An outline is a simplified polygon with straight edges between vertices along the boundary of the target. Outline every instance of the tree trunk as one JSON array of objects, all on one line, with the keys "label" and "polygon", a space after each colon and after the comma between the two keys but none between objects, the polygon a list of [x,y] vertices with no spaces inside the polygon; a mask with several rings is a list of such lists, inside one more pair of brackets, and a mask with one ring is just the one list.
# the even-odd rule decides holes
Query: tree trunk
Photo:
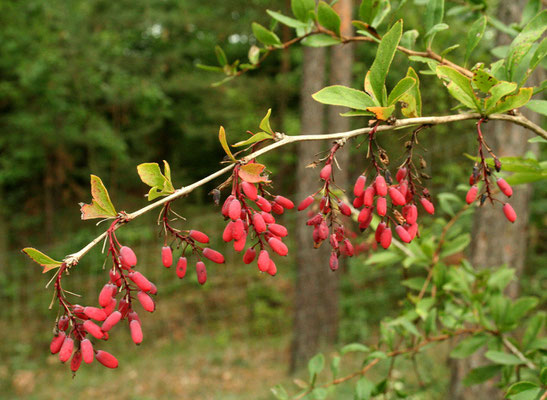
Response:
[{"label": "tree trunk", "polygon": [[[514,224],[509,224],[503,214],[500,203],[492,205],[487,201],[484,206],[476,210],[472,234],[473,238],[470,251],[470,262],[477,268],[497,267],[505,264],[515,269],[518,278],[525,267],[527,244],[527,229],[529,214],[529,203],[532,191],[531,185],[520,185],[513,188],[513,196],[507,200],[512,206],[517,214],[517,219]],[[489,121],[484,127],[483,132],[486,140],[498,157],[513,156],[521,156],[533,148],[527,141],[534,135],[522,127],[502,121]],[[464,360],[452,361],[452,373],[450,387],[451,399],[458,400],[481,398],[503,398],[502,394],[492,381],[469,387],[463,387],[461,382],[471,369],[487,364],[482,354],[478,353]],[[521,11],[527,1],[520,0],[512,2],[501,2],[498,14],[501,21],[508,25],[520,19]],[[519,291],[518,282],[514,281],[507,289],[508,296],[516,297]],[[536,70],[528,84],[537,85],[541,80],[541,70]],[[520,111],[537,124],[540,118],[539,114],[528,112],[524,108]],[[512,42],[510,38],[500,35],[497,41],[498,45],[506,45]],[[498,194],[499,199],[505,201],[503,194]]]},{"label": "tree trunk", "polygon": [[[314,355],[322,342],[331,342],[336,339],[338,314],[337,305],[337,283],[328,266],[328,250],[326,245],[318,249],[313,249],[312,230],[306,224],[307,212],[298,213],[296,234],[297,260],[297,272],[295,296],[295,309],[290,368],[292,372],[306,363],[309,358]],[[301,88],[301,134],[323,133],[323,120],[324,106],[311,98],[311,94],[324,87],[325,73],[325,49],[304,47],[304,52]],[[322,149],[320,142],[305,142],[298,147],[299,160],[297,174],[298,189],[297,196],[298,201],[315,192],[319,186],[318,171],[305,168],[309,163],[315,160],[316,156]]]}]

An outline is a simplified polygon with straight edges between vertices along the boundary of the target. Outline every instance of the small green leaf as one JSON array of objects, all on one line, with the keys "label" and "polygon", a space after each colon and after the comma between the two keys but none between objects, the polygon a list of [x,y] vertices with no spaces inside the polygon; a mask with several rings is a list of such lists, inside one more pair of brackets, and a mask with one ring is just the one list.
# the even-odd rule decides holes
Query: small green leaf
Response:
[{"label": "small green leaf", "polygon": [[279,38],[274,32],[270,31],[261,25],[253,21],[252,26],[253,33],[257,40],[267,46],[274,46],[282,44]]},{"label": "small green leaf", "polygon": [[269,119],[271,114],[271,109],[272,108],[268,109],[267,113],[260,123],[259,126],[259,128],[271,134],[273,134],[273,131],[270,125]]},{"label": "small green leaf", "polygon": [[514,279],[515,270],[512,268],[503,267],[494,271],[488,279],[487,286],[492,289],[496,289],[498,291],[503,291],[508,284]]},{"label": "small green leaf", "polygon": [[370,82],[373,93],[375,97],[381,105],[385,106],[387,102],[387,96],[385,86],[385,82],[390,66],[395,54],[398,45],[402,35],[402,20],[399,20],[384,36],[377,50],[375,59],[370,69]]},{"label": "small green leaf", "polygon": [[355,400],[369,400],[375,387],[375,386],[372,382],[365,377],[364,376],[360,378],[356,384],[355,393]]},{"label": "small green leaf", "polygon": [[480,68],[475,70],[472,80],[473,83],[477,89],[484,93],[489,93],[493,86],[494,86],[500,82],[493,76],[482,68]]},{"label": "small green leaf", "polygon": [[485,357],[490,360],[497,364],[506,365],[518,365],[524,363],[517,356],[510,354],[498,351],[490,350],[485,353]]},{"label": "small green leaf", "polygon": [[274,387],[270,389],[276,399],[281,400],[289,400],[290,397],[284,387],[280,384],[279,384]]},{"label": "small green leaf", "polygon": [[443,58],[450,53],[460,47],[459,43],[454,45],[450,46],[442,51],[440,54],[441,58]]},{"label": "small green leaf", "polygon": [[108,192],[99,176],[91,175],[91,185],[92,203],[88,204],[80,203],[82,213],[81,218],[84,220],[98,218],[106,218],[115,217],[117,214],[115,209],[110,199]]},{"label": "small green leaf", "polygon": [[314,388],[310,394],[312,400],[324,400],[327,396],[328,393],[326,389],[324,388]]},{"label": "small green leaf", "polygon": [[532,382],[526,381],[521,381],[515,383],[509,387],[506,393],[507,398],[508,397],[525,391],[533,389],[538,388],[538,385]]},{"label": "small green leaf", "polygon": [[473,91],[471,84],[471,80],[453,68],[439,65],[436,69],[437,75],[441,78],[445,78],[450,82],[447,87],[450,93],[463,104],[472,109],[480,111],[479,103]]},{"label": "small green leaf", "polygon": [[413,49],[417,38],[419,36],[419,32],[417,30],[413,29],[405,32],[403,34],[400,41],[401,46],[411,50]]},{"label": "small green leaf", "polygon": [[486,16],[482,16],[473,23],[469,30],[467,37],[467,41],[465,58],[464,65],[466,65],[473,51],[476,47],[482,38],[484,34],[486,26],[487,20]]},{"label": "small green leaf", "polygon": [[215,53],[218,61],[221,66],[224,67],[228,62],[225,54],[223,50],[219,45],[215,46]]},{"label": "small green leaf", "polygon": [[265,132],[258,132],[250,137],[250,138],[244,141],[237,142],[237,143],[232,145],[232,147],[240,147],[245,146],[265,140],[272,139],[271,135]]},{"label": "small green leaf", "polygon": [[471,235],[468,233],[464,233],[449,241],[443,245],[441,254],[441,258],[444,258],[462,251],[468,246],[471,241]]},{"label": "small green leaf", "polygon": [[315,100],[321,103],[325,104],[343,106],[359,110],[367,110],[368,107],[374,106],[374,102],[371,97],[362,91],[339,85],[332,86],[329,86],[324,88],[312,95]]},{"label": "small green leaf", "polygon": [[537,306],[539,301],[536,297],[527,296],[518,298],[512,306],[509,315],[512,321],[519,322],[526,314]]},{"label": "small green leaf", "polygon": [[323,370],[325,361],[324,356],[322,353],[318,353],[320,354],[317,354],[309,360],[308,365],[308,369],[310,377],[310,380],[313,381],[318,374]]},{"label": "small green leaf", "polygon": [[529,64],[529,68],[527,72],[529,74],[532,72],[543,59],[547,54],[547,38],[544,38],[540,44],[537,48],[532,57]]},{"label": "small green leaf", "polygon": [[540,380],[543,385],[547,385],[547,367],[543,367],[540,372]]},{"label": "small green leaf", "polygon": [[303,22],[307,22],[310,18],[310,12],[313,12],[315,9],[315,0],[291,0],[291,8],[294,15],[297,19]]},{"label": "small green leaf", "polygon": [[421,95],[419,87],[419,78],[418,76],[412,67],[408,67],[407,76],[415,79],[416,83],[413,87],[400,98],[400,102],[402,103],[401,111],[404,116],[408,118],[420,117],[421,115],[422,106]]},{"label": "small green leaf", "polygon": [[232,161],[237,162],[237,161],[231,152],[227,142],[225,130],[224,129],[222,125],[219,130],[219,140],[223,148],[228,156]]},{"label": "small green leaf", "polygon": [[359,8],[359,18],[364,22],[371,25],[374,19],[378,13],[383,2],[376,0],[363,0]]},{"label": "small green leaf", "polygon": [[425,33],[424,40],[426,40],[427,46],[430,47],[435,35],[439,32],[445,30],[449,29],[448,25],[444,23],[434,25],[426,34]]},{"label": "small green leaf", "polygon": [[486,101],[485,106],[486,110],[494,108],[496,104],[502,97],[507,95],[515,91],[517,87],[517,83],[502,81],[493,86],[489,91],[490,97]]},{"label": "small green leaf", "polygon": [[545,391],[538,387],[535,388],[527,390],[521,392],[510,396],[510,400],[541,400],[540,397],[542,393],[545,393]]},{"label": "small green leaf", "polygon": [[223,68],[216,66],[212,66],[201,64],[197,63],[199,64],[196,64],[196,67],[203,70],[214,72],[223,72]]},{"label": "small green leaf", "polygon": [[51,258],[45,254],[36,249],[31,247],[28,247],[21,250],[35,262],[44,268],[42,272],[43,274],[53,269],[59,268],[63,262],[57,261]]},{"label": "small green leaf", "polygon": [[487,114],[500,113],[504,113],[513,109],[516,109],[525,105],[529,101],[531,97],[533,92],[533,88],[521,88],[516,94],[507,96],[501,100],[496,103],[492,108],[487,110]]},{"label": "small green leaf", "polygon": [[340,112],[340,116],[347,117],[355,117],[370,116],[374,116],[374,113],[366,111],[347,111],[349,112],[341,113]]},{"label": "small green leaf", "polygon": [[345,345],[340,351],[341,354],[344,355],[350,352],[366,352],[364,353],[370,352],[370,350],[366,345],[359,343],[350,343],[352,344]]},{"label": "small green leaf", "polygon": [[285,25],[289,26],[289,27],[297,29],[298,28],[304,28],[302,29],[308,28],[309,24],[293,18],[289,17],[277,12],[269,10],[265,10],[271,17]]},{"label": "small green leaf", "polygon": [[486,366],[480,367],[471,370],[464,379],[462,383],[466,386],[469,386],[482,383],[492,378],[498,374],[501,370],[501,365],[490,365]]},{"label": "small green leaf", "polygon": [[341,359],[339,356],[333,356],[331,362],[331,370],[333,375],[333,379],[336,379],[337,375],[338,376]]},{"label": "small green leaf", "polygon": [[342,42],[338,39],[330,36],[326,34],[316,34],[318,35],[309,36],[302,40],[301,44],[310,47],[325,47],[339,44]]},{"label": "small green leaf", "polygon": [[164,165],[165,175],[161,173],[160,166],[156,163],[143,163],[137,166],[137,170],[141,180],[151,188],[147,196],[149,201],[151,201],[161,196],[172,194],[175,190],[171,181],[171,177],[169,164],[164,159]]},{"label": "small green leaf", "polygon": [[547,100],[530,100],[526,105],[526,107],[535,112],[547,116]]},{"label": "small green leaf", "polygon": [[463,340],[451,351],[450,356],[451,358],[460,359],[466,358],[470,356],[487,343],[488,337],[484,335],[478,335],[467,338]]},{"label": "small green leaf", "polygon": [[340,28],[341,20],[339,15],[328,4],[321,0],[318,5],[317,12],[318,21],[320,25],[333,32],[338,36],[340,36]]},{"label": "small green leaf", "polygon": [[413,88],[416,83],[416,79],[409,77],[405,77],[397,83],[389,95],[388,100],[388,105],[393,105],[408,91]]},{"label": "small green leaf", "polygon": [[[430,32],[434,26],[442,23],[444,15],[444,0],[429,0],[426,7],[425,18],[425,32]],[[429,47],[434,38],[435,33],[433,33],[427,43],[427,47]]]}]

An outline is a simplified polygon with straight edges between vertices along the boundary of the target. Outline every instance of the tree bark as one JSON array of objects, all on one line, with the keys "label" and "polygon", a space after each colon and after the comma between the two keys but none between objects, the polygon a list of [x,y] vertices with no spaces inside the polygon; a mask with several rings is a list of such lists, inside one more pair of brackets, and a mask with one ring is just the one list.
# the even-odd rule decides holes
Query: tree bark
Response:
[{"label": "tree bark", "polygon": [[[516,277],[520,276],[525,266],[527,245],[527,228],[529,216],[529,203],[532,191],[531,185],[520,185],[513,188],[513,196],[508,200],[501,194],[496,195],[500,200],[510,202],[517,215],[517,219],[514,224],[510,224],[505,218],[502,211],[502,204],[498,203],[492,205],[487,201],[475,214],[472,235],[473,239],[470,250],[470,262],[477,268],[497,267],[504,264],[515,269]],[[485,139],[498,157],[513,156],[521,156],[533,148],[527,141],[534,135],[522,127],[502,121],[489,121],[483,128]],[[451,362],[451,378],[450,387],[451,399],[458,400],[481,398],[501,398],[504,396],[491,379],[483,384],[466,387],[462,386],[462,380],[471,369],[487,364],[482,353],[478,353],[464,360]],[[500,20],[508,25],[520,19],[521,11],[527,1],[520,0],[511,2],[501,2],[498,13]],[[517,297],[519,289],[517,281],[513,281],[507,289],[507,294],[512,297]],[[524,108],[520,111],[528,118],[536,123],[540,123],[540,114],[529,112]],[[537,85],[541,80],[542,71],[536,70],[528,84]],[[500,34],[497,40],[498,45],[508,45],[512,39]]]}]

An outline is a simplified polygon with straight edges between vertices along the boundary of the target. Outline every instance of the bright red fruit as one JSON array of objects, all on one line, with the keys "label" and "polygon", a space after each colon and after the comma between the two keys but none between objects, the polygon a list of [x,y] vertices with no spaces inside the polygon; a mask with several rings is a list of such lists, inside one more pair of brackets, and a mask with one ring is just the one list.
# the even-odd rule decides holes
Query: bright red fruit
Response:
[{"label": "bright red fruit", "polygon": [[358,221],[359,223],[363,223],[368,220],[368,219],[372,213],[372,209],[368,207],[363,207],[358,216]]},{"label": "bright red fruit", "polygon": [[243,261],[245,264],[249,264],[255,259],[256,255],[256,251],[252,248],[248,248],[244,255],[243,260]]},{"label": "bright red fruit", "polygon": [[259,254],[258,261],[258,267],[261,272],[265,272],[268,270],[270,263],[270,259],[268,251],[264,250],[261,250]]},{"label": "bright red fruit", "polygon": [[275,235],[280,237],[284,237],[288,235],[288,231],[287,228],[282,225],[278,224],[269,224],[268,227],[269,231]]},{"label": "bright red fruit", "polygon": [[259,208],[263,211],[267,213],[269,213],[272,209],[270,202],[261,196],[259,196],[261,195],[257,196],[257,200],[255,201]]},{"label": "bright red fruit", "polygon": [[349,257],[353,256],[354,254],[354,248],[350,241],[348,239],[344,239],[340,248],[341,253]]},{"label": "bright red fruit", "polygon": [[273,276],[275,276],[277,272],[277,268],[276,265],[273,260],[270,259],[269,267],[268,268],[266,272],[270,275]]},{"label": "bright red fruit", "polygon": [[400,168],[399,168],[396,174],[396,179],[399,183],[400,182],[406,177],[407,173],[407,169],[404,167]]},{"label": "bright red fruit", "polygon": [[227,217],[228,217],[229,213],[229,208],[230,204],[235,198],[235,196],[231,195],[229,196],[228,196],[223,204],[221,211],[224,216]]},{"label": "bright red fruit", "polygon": [[380,243],[381,239],[381,235],[384,230],[385,230],[386,226],[387,225],[383,222],[382,222],[380,223],[379,223],[375,232],[375,239],[377,243]]},{"label": "bright red fruit", "polygon": [[235,221],[231,221],[232,231],[232,236],[233,240],[238,240],[245,235],[245,225],[242,219],[239,219]]},{"label": "bright red fruit", "polygon": [[176,269],[176,273],[179,278],[181,279],[185,276],[187,267],[187,259],[184,257],[180,257],[177,263]]},{"label": "bright red fruit", "polygon": [[98,325],[93,322],[89,320],[88,320],[83,323],[83,328],[94,337],[97,339],[101,339],[104,337],[104,333],[100,327]]},{"label": "bright red fruit", "polygon": [[52,354],[57,354],[60,350],[67,335],[63,332],[59,332],[59,334],[53,337],[53,338],[50,344],[50,350]]},{"label": "bright red fruit", "polygon": [[333,271],[337,270],[339,266],[338,257],[336,253],[337,252],[332,252],[330,257],[329,264],[331,270]]},{"label": "bright red fruit", "polygon": [[497,180],[497,184],[499,188],[504,195],[508,197],[511,197],[513,193],[512,187],[502,178],[498,178]]},{"label": "bright red fruit", "polygon": [[516,213],[512,207],[509,203],[505,203],[503,207],[503,211],[505,216],[510,222],[514,223],[517,217]]},{"label": "bright red fruit", "polygon": [[201,261],[196,262],[196,269],[198,281],[201,285],[205,284],[207,279],[207,273],[205,264]]},{"label": "bright red fruit", "polygon": [[107,316],[108,316],[114,311],[116,307],[117,301],[115,298],[111,298],[109,305],[103,308],[103,309]]},{"label": "bright red fruit", "polygon": [[434,207],[433,203],[431,201],[424,197],[423,197],[419,199],[426,212],[432,215],[433,215],[435,210]]},{"label": "bright red fruit", "polygon": [[122,318],[126,316],[128,311],[129,311],[129,305],[125,298],[124,298],[122,299],[121,299],[119,304],[118,306],[118,310],[122,314]]},{"label": "bright red fruit", "polygon": [[247,234],[244,232],[243,236],[239,239],[235,241],[234,242],[233,246],[235,251],[237,252],[241,252],[244,248],[246,243]]},{"label": "bright red fruit", "polygon": [[288,249],[286,245],[279,239],[273,237],[268,240],[268,243],[273,250],[278,254],[281,256],[286,256],[288,253]]},{"label": "bright red fruit", "polygon": [[258,191],[255,185],[251,183],[244,181],[241,183],[241,187],[246,196],[251,200],[255,201],[258,195]]},{"label": "bright red fruit", "polygon": [[238,199],[233,199],[229,206],[228,212],[228,216],[234,221],[240,218],[241,212],[241,204]]},{"label": "bright red fruit", "polygon": [[261,214],[257,213],[255,213],[252,217],[252,219],[253,225],[257,233],[261,233],[266,231],[267,227],[265,222]]},{"label": "bright red fruit", "polygon": [[222,237],[223,241],[227,242],[227,243],[233,240],[233,232],[234,222],[232,221],[230,221],[226,226],[223,232],[223,233]]},{"label": "bright red fruit", "polygon": [[85,315],[89,316],[88,317],[97,321],[103,321],[105,320],[107,316],[104,310],[96,307],[94,307],[86,306],[83,311]]},{"label": "bright red fruit", "polygon": [[74,347],[74,342],[72,338],[66,337],[63,343],[59,352],[59,358],[61,362],[65,362],[69,359],[72,354]]},{"label": "bright red fruit", "polygon": [[393,187],[389,187],[389,195],[392,200],[393,205],[397,206],[401,206],[406,204],[406,202],[405,198],[401,193],[400,191]]},{"label": "bright red fruit", "polygon": [[402,226],[401,225],[397,225],[395,229],[396,232],[400,238],[403,242],[408,243],[412,240],[411,236],[407,230]]},{"label": "bright red fruit", "polygon": [[363,206],[363,203],[364,195],[361,195],[361,196],[354,198],[353,203],[353,207],[357,209]]},{"label": "bright red fruit", "polygon": [[162,255],[162,261],[163,265],[167,268],[171,267],[173,260],[172,250],[170,246],[164,246],[161,253]]},{"label": "bright red fruit", "polygon": [[153,300],[149,295],[142,291],[138,291],[137,297],[140,303],[145,310],[149,312],[153,312],[155,309],[155,304]]},{"label": "bright red fruit", "polygon": [[354,185],[354,195],[357,197],[363,196],[362,195],[364,191],[364,188],[366,184],[366,176],[362,175],[360,175],[357,179]]},{"label": "bright red fruit", "polygon": [[94,358],[94,355],[93,346],[90,340],[88,339],[83,339],[80,343],[80,349],[82,353],[83,361],[88,364],[92,362]]},{"label": "bright red fruit", "polygon": [[275,202],[279,204],[284,208],[289,210],[294,208],[294,203],[289,199],[283,196],[277,195],[274,199]]},{"label": "bright red fruit", "polygon": [[271,203],[271,211],[275,213],[276,214],[280,215],[284,213],[284,209],[283,206],[278,203],[274,201],[275,202]]},{"label": "bright red fruit", "polygon": [[330,179],[332,168],[331,164],[327,164],[321,169],[320,174],[320,178],[326,181]]},{"label": "bright red fruit", "polygon": [[363,197],[363,205],[369,207],[373,206],[374,197],[376,193],[374,186],[369,186],[365,191]]},{"label": "bright red fruit", "polygon": [[151,282],[143,275],[139,272],[137,271],[133,271],[135,272],[130,272],[128,275],[131,280],[143,291],[147,292],[151,290],[152,286]]},{"label": "bright red fruit", "polygon": [[112,284],[106,284],[101,290],[99,296],[99,305],[102,307],[106,307],[110,304],[112,297],[116,290],[116,286]]},{"label": "bright red fruit", "polygon": [[379,216],[385,216],[387,211],[387,202],[385,197],[378,197],[376,202],[376,206],[377,212]]},{"label": "bright red fruit", "polygon": [[477,186],[473,185],[468,191],[466,195],[466,203],[469,204],[473,203],[476,199],[477,198],[478,188]]},{"label": "bright red fruit", "polygon": [[117,286],[118,287],[120,287],[122,283],[121,275],[120,274],[117,270],[113,269],[111,269],[109,273],[110,278],[111,282]]},{"label": "bright red fruit", "polygon": [[105,351],[101,350],[98,350],[96,354],[96,358],[98,362],[99,362],[106,367],[114,369],[118,367],[118,360],[111,354]]},{"label": "bright red fruit", "polygon": [[417,212],[417,207],[413,204],[409,204],[411,205],[406,205],[403,207],[402,214],[406,221],[410,224],[414,224],[417,220],[418,213]]},{"label": "bright red fruit", "polygon": [[299,211],[301,211],[305,209],[310,205],[313,203],[314,199],[312,196],[309,196],[302,200],[297,209]]},{"label": "bright red fruit", "polygon": [[269,213],[261,211],[260,214],[263,217],[264,221],[268,224],[275,223],[275,218]]},{"label": "bright red fruit", "polygon": [[380,243],[383,248],[386,249],[390,246],[392,239],[392,233],[391,228],[385,228],[382,232],[380,236]]},{"label": "bright red fruit", "polygon": [[131,337],[134,343],[138,345],[142,342],[143,338],[143,335],[141,325],[139,321],[135,319],[129,323],[131,335]]},{"label": "bright red fruit", "polygon": [[82,355],[81,351],[77,350],[74,354],[71,361],[71,367],[70,367],[72,372],[76,372],[79,368],[81,364],[82,360]]},{"label": "bright red fruit", "polygon": [[379,175],[375,178],[375,183],[374,183],[376,194],[380,196],[386,196],[387,194],[387,187],[386,182],[383,176]]},{"label": "bright red fruit", "polygon": [[111,314],[108,317],[104,322],[101,327],[102,332],[107,332],[121,320],[122,316],[122,314],[118,311],[116,311]]},{"label": "bright red fruit", "polygon": [[203,251],[203,256],[212,261],[218,264],[220,264],[224,263],[224,256],[219,252],[210,248],[205,248]]},{"label": "bright red fruit", "polygon": [[351,208],[346,204],[342,202],[339,202],[338,205],[339,209],[342,214],[346,216],[350,216],[351,214]]},{"label": "bright red fruit", "polygon": [[417,233],[418,229],[418,224],[414,223],[413,224],[406,226],[405,227],[410,236],[410,238],[412,241],[415,237]]},{"label": "bright red fruit", "polygon": [[194,230],[190,230],[189,232],[189,236],[198,242],[204,244],[209,243],[209,237],[204,233],[200,231]]},{"label": "bright red fruit", "polygon": [[129,267],[134,267],[137,263],[137,258],[134,252],[131,248],[126,246],[122,246],[119,252],[120,256],[120,260],[122,264],[122,266]]},{"label": "bright red fruit", "polygon": [[59,330],[64,331],[68,328],[69,324],[69,318],[65,315],[61,317],[58,322],[58,326]]}]

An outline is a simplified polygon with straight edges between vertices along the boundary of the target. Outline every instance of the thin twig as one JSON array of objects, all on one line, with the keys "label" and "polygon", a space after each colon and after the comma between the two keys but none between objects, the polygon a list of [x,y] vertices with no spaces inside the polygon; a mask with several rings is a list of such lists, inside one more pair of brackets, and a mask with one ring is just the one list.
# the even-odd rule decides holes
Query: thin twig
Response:
[{"label": "thin twig", "polygon": [[503,337],[502,340],[505,346],[524,363],[525,363],[527,367],[533,370],[537,370],[537,366],[530,360],[523,355],[506,337]]}]

